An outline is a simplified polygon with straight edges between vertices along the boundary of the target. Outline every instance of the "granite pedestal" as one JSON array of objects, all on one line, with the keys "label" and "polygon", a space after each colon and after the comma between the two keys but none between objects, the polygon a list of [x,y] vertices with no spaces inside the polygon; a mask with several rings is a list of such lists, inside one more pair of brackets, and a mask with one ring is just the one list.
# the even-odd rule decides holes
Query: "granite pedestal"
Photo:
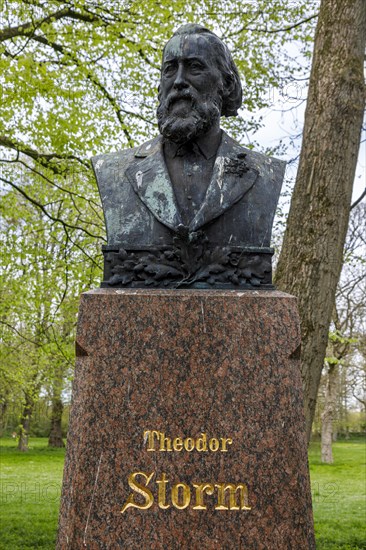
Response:
[{"label": "granite pedestal", "polygon": [[77,360],[60,517],[58,548],[63,549],[259,549],[315,549],[304,425],[299,358],[300,354],[300,331],[295,297],[274,291],[186,290],[100,290],[82,294],[77,335]]}]

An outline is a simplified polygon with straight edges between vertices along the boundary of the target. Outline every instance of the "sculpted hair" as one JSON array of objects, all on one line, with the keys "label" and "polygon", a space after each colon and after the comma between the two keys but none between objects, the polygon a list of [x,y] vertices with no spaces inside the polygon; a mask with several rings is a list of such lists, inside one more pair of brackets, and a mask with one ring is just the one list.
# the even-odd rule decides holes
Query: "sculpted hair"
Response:
[{"label": "sculpted hair", "polygon": [[187,24],[180,27],[172,36],[191,35],[198,34],[203,35],[209,40],[215,53],[217,65],[223,77],[223,84],[221,116],[229,117],[238,115],[238,110],[241,106],[242,102],[242,87],[238,71],[231,54],[228,48],[215,33],[200,25],[196,24]]}]

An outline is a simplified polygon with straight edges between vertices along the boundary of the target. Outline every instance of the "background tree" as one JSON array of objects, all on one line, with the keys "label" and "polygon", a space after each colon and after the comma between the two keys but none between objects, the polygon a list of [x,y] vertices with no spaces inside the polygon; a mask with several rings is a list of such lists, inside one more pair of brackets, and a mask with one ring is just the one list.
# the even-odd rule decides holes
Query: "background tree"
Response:
[{"label": "background tree", "polygon": [[[43,213],[21,195],[12,192],[3,194],[2,205],[7,216],[2,236],[1,275],[2,299],[0,305],[0,317],[1,353],[0,376],[4,392],[3,403],[10,403],[15,400],[22,405],[19,422],[19,450],[27,450],[31,416],[41,391],[49,387],[55,388],[61,369],[64,374],[72,361],[73,353],[74,328],[76,323],[75,312],[79,293],[93,276],[94,264],[88,264],[83,261],[85,254],[76,246],[69,241],[65,232],[59,232],[55,226],[49,223]],[[57,388],[63,387],[61,380]]]},{"label": "background tree", "polygon": [[[366,307],[366,203],[364,200],[351,210],[350,220],[344,252],[344,263],[337,289],[326,358],[325,362],[326,368],[324,375],[325,381],[325,393],[323,410],[321,416],[321,456],[322,462],[333,463],[332,448],[335,433],[334,426],[339,406],[342,402],[342,393],[347,395],[349,391],[350,373],[359,371],[358,356],[362,341],[366,335],[365,329]],[[340,368],[345,371],[345,376],[340,377]]]},{"label": "background tree", "polygon": [[[203,0],[183,2],[141,0],[100,2],[81,0],[70,3],[66,1],[5,0],[1,17],[0,42],[0,74],[2,93],[0,139],[0,180],[3,186],[1,209],[4,252],[1,258],[1,274],[4,291],[0,315],[2,336],[0,376],[4,382],[3,406],[21,400],[25,408],[21,420],[25,448],[31,412],[42,394],[49,393],[54,405],[51,440],[60,443],[60,415],[64,388],[72,359],[70,350],[76,318],[78,295],[82,290],[98,286],[101,275],[100,245],[104,242],[104,226],[98,193],[88,158],[94,154],[133,146],[156,134],[156,98],[162,46],[180,24],[199,21],[211,28],[227,42],[232,51],[244,81],[245,95],[245,117],[225,121],[225,127],[243,143],[249,144],[247,135],[261,125],[253,111],[270,104],[268,87],[280,89],[283,84],[303,75],[306,70],[318,1],[304,1],[289,4],[278,0],[251,2],[238,7],[237,2],[227,0],[224,11],[221,3]],[[301,40],[305,68],[289,57],[287,46],[294,39]]]},{"label": "background tree", "polygon": [[328,333],[339,275],[341,271],[343,250],[346,236],[365,101],[365,90],[363,74],[363,65],[366,35],[366,3],[362,0],[322,0],[317,24],[300,161],[283,245],[276,272],[276,282],[279,288],[298,297],[302,335],[302,369],[305,397],[305,409],[308,437],[310,437],[318,390],[328,338]]},{"label": "background tree", "polygon": [[[24,338],[31,306],[14,310],[25,298],[17,284],[19,265],[35,288],[43,279],[28,267],[27,261],[35,261],[36,255],[24,260],[21,246],[12,253],[9,246],[28,225],[34,223],[36,210],[40,212],[44,230],[58,245],[48,255],[50,269],[46,276],[66,270],[67,278],[59,277],[46,296],[52,313],[59,303],[69,303],[76,319],[77,294],[82,289],[98,285],[101,271],[100,245],[104,240],[104,227],[98,194],[88,159],[91,155],[132,146],[156,134],[155,114],[161,47],[180,24],[195,21],[206,24],[227,42],[233,53],[244,83],[245,109],[241,118],[225,121],[225,128],[245,145],[253,146],[248,137],[263,123],[254,111],[269,104],[268,87],[279,89],[285,84],[305,77],[319,1],[285,2],[281,0],[249,2],[242,4],[226,0],[224,12],[221,3],[203,0],[193,2],[113,1],[106,3],[81,0],[72,3],[60,1],[17,0],[4,3],[0,33],[0,60],[2,95],[0,138],[1,180],[4,187],[2,213],[7,250],[1,261],[4,274],[15,273],[15,280],[5,298],[3,327],[5,347],[0,357],[8,357],[18,330]],[[335,289],[339,276],[364,102],[362,71],[365,30],[364,0],[322,0],[319,18],[300,167],[277,278],[281,288],[298,295],[302,320],[305,399],[309,433],[322,368]],[[42,357],[47,342],[58,340],[64,326],[60,309],[46,334],[40,328]],[[2,370],[17,380],[22,393],[29,354],[25,353],[17,368],[9,362]],[[51,373],[61,372],[62,354],[54,345]],[[301,61],[291,58],[289,44],[302,44],[296,50]],[[25,246],[37,250],[37,235],[31,234]],[[32,321],[37,325],[45,324],[42,310]],[[25,219],[19,224],[18,204]],[[281,146],[270,152],[280,154]],[[47,384],[47,375],[40,384]]]}]

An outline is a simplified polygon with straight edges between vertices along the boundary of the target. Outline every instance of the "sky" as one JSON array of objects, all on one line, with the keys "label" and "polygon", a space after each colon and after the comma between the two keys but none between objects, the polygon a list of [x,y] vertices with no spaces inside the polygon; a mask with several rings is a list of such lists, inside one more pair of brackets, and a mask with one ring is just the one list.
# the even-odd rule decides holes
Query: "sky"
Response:
[{"label": "sky", "polygon": [[[285,158],[289,161],[297,157],[301,144],[301,137],[299,135],[302,130],[306,105],[306,89],[299,86],[296,90],[292,85],[280,93],[273,92],[273,102],[270,108],[264,109],[258,113],[263,116],[263,120],[264,126],[255,134],[255,138],[263,147],[275,147],[281,138],[286,141],[290,141],[291,136],[299,136],[295,139],[294,146],[288,148]],[[365,188],[366,184],[366,132],[364,123],[364,129],[362,133],[354,184],[352,203],[361,195]],[[295,176],[297,168],[297,162],[288,167],[288,175]]]}]

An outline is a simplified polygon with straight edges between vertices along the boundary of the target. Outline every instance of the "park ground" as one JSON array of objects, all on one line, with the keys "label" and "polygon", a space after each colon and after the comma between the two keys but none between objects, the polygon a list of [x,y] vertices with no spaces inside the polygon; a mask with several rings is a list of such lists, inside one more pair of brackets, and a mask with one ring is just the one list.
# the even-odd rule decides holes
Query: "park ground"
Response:
[{"label": "park ground", "polygon": [[[29,453],[19,453],[15,447],[15,441],[10,438],[4,438],[0,440],[1,460],[0,503],[0,550],[54,549],[55,544],[60,492],[65,450],[47,449],[47,439],[37,438],[31,439]],[[351,550],[366,549],[366,441],[340,441],[334,444],[334,464],[328,466],[320,463],[320,443],[312,443],[309,455],[316,537],[318,550]]]}]

